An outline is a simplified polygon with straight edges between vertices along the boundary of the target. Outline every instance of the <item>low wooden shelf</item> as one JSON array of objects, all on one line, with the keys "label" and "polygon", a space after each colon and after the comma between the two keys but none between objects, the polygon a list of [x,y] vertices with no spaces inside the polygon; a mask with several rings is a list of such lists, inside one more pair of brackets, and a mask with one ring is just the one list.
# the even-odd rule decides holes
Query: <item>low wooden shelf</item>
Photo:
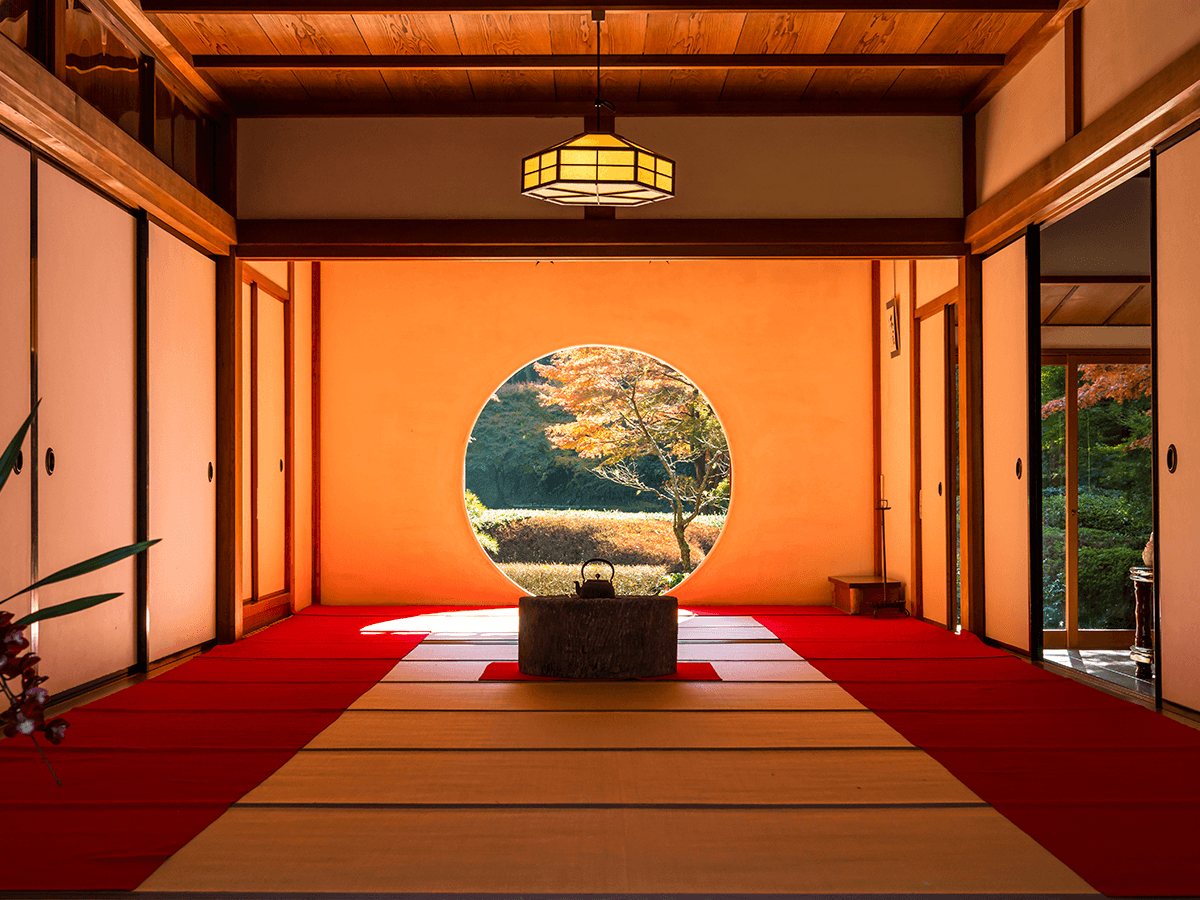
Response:
[{"label": "low wooden shelf", "polygon": [[519,599],[518,670],[527,675],[566,678],[637,678],[674,674],[677,665],[678,605],[676,598],[669,596],[621,596],[614,598],[581,598],[571,595],[524,597]]},{"label": "low wooden shelf", "polygon": [[876,575],[835,575],[828,578],[832,585],[833,601],[835,606],[852,615],[874,613],[881,609],[897,609],[908,613],[902,582],[888,578],[885,586],[883,577]]}]

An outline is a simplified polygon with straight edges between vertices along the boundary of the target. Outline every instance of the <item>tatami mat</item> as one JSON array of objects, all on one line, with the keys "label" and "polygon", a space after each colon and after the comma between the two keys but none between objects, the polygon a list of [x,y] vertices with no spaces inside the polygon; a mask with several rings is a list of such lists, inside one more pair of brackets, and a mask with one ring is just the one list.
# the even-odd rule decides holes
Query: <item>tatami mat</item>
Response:
[{"label": "tatami mat", "polygon": [[850,893],[943,892],[1091,893],[1085,882],[991,808],[891,808],[782,810],[712,809],[292,809],[235,807],[170,859],[141,886],[144,890],[235,891],[354,891],[586,893],[625,892]]},{"label": "tatami mat", "polygon": [[[777,641],[760,641],[691,643],[682,640],[678,645],[677,657],[679,661],[755,660],[762,661],[780,660],[795,661],[802,658],[784,643]],[[516,642],[493,638],[486,641],[467,642],[456,639],[438,641],[426,639],[404,658],[408,661],[514,661],[518,659],[518,646]]]},{"label": "tatami mat", "polygon": [[367,751],[301,752],[242,800],[241,804],[393,804],[397,805],[652,804],[752,805],[985,804],[930,757],[914,748],[909,752],[881,749],[840,752],[779,750],[769,751],[546,751],[538,752],[466,751],[425,752]]},{"label": "tatami mat", "polygon": [[802,660],[792,661],[741,661],[719,660],[712,663],[714,669],[722,680],[727,682],[750,681],[783,682],[828,681],[829,679],[808,662]]},{"label": "tatami mat", "polygon": [[387,681],[431,682],[477,682],[488,665],[488,661],[410,661],[406,659],[396,664],[382,680]]},{"label": "tatami mat", "polygon": [[346,713],[310,742],[308,748],[493,749],[782,748],[854,748],[911,747],[910,743],[874,714],[864,709],[853,711],[730,711],[658,712],[636,711],[598,712],[524,711],[404,711],[358,710]]},{"label": "tatami mat", "polygon": [[369,689],[349,709],[442,710],[494,709],[499,710],[627,710],[840,709],[863,709],[862,705],[838,685],[831,683],[737,683],[676,681],[619,683],[595,682],[490,682],[474,684],[382,682]]}]

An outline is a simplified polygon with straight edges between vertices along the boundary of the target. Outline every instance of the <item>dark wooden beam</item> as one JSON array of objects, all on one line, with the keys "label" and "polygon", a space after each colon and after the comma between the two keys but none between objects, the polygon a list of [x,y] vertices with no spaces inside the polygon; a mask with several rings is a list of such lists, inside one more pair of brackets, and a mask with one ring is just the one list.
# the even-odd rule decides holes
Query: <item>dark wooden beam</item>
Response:
[{"label": "dark wooden beam", "polygon": [[[593,6],[565,4],[560,0],[527,0],[503,2],[496,0],[425,0],[421,3],[401,4],[393,0],[352,0],[344,3],[339,0],[142,0],[140,7],[146,13],[202,14],[207,13],[250,14],[265,13],[342,14],[392,14],[466,12],[504,13],[519,12],[590,12]],[[1031,12],[1053,12],[1059,8],[1058,0],[890,0],[846,0],[835,5],[828,0],[723,0],[716,4],[698,6],[685,0],[650,0],[650,3],[606,3],[604,7],[609,12],[632,11],[681,11],[696,12],[719,11],[873,11],[962,13]]]},{"label": "dark wooden beam", "polygon": [[1150,276],[1145,274],[1129,275],[1047,275],[1043,274],[1040,278],[1040,284],[1149,284],[1151,280]]},{"label": "dark wooden beam", "polygon": [[[262,70],[287,69],[452,70],[519,70],[594,71],[598,62],[593,54],[473,55],[454,54],[444,55],[323,55],[319,54],[247,55],[194,55],[192,64],[198,69],[247,69]],[[883,68],[898,69],[997,68],[1005,63],[1004,54],[931,54],[909,53],[840,54],[623,54],[604,56],[603,70],[712,69],[786,69],[790,68],[845,69]]]},{"label": "dark wooden beam", "polygon": [[246,220],[239,222],[238,256],[271,259],[401,258],[688,258],[793,257],[900,258],[952,256],[964,254],[961,219],[645,219],[415,220]]},{"label": "dark wooden beam", "polygon": [[1085,5],[1089,0],[1061,0],[1054,10],[1039,18],[1008,53],[1004,66],[987,76],[963,105],[963,113],[973,113],[978,111],[1021,71],[1065,26],[1070,16]]},{"label": "dark wooden beam", "polygon": [[[437,101],[406,103],[383,102],[301,101],[283,101],[262,98],[233,102],[238,118],[273,117],[337,117],[341,116],[376,117],[528,117],[595,118],[595,107],[592,101],[511,102]],[[959,114],[959,103],[955,101],[843,101],[644,101],[622,102],[617,109],[619,119],[635,117],[706,117],[859,116],[954,116]]]}]

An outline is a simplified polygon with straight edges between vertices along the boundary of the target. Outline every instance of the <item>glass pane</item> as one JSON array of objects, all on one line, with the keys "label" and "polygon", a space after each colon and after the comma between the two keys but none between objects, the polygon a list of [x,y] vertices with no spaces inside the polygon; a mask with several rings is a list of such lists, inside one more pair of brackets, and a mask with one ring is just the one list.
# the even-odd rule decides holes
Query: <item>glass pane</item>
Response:
[{"label": "glass pane", "polygon": [[1079,366],[1078,460],[1079,542],[1079,629],[1132,629],[1134,625],[1133,586],[1129,579],[1129,567],[1142,565],[1142,551],[1152,530],[1151,433],[1150,405],[1151,383],[1149,365],[1099,364]]},{"label": "glass pane", "polygon": [[28,36],[29,12],[30,4],[29,0],[0,0],[0,33],[23,49],[28,49]]},{"label": "glass pane", "polygon": [[68,0],[66,15],[66,82],[69,87],[134,138],[139,137],[139,80],[138,55],[130,49],[77,0]]},{"label": "glass pane", "polygon": [[1043,365],[1041,371],[1041,399],[1042,405],[1041,452],[1043,498],[1043,629],[1065,630],[1066,577],[1065,573],[1066,473],[1065,385],[1066,367],[1061,365]]}]

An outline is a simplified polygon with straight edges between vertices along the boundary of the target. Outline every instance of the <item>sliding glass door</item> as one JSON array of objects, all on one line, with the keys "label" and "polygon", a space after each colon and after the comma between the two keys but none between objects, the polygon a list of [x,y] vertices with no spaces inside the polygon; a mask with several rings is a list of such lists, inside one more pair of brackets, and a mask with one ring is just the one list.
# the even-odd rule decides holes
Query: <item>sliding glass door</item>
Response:
[{"label": "sliding glass door", "polygon": [[1044,647],[1049,648],[1086,649],[1126,649],[1134,642],[1135,598],[1129,568],[1142,565],[1142,553],[1152,529],[1151,421],[1150,416],[1151,387],[1149,354],[1075,352],[1042,355],[1043,603]]}]

